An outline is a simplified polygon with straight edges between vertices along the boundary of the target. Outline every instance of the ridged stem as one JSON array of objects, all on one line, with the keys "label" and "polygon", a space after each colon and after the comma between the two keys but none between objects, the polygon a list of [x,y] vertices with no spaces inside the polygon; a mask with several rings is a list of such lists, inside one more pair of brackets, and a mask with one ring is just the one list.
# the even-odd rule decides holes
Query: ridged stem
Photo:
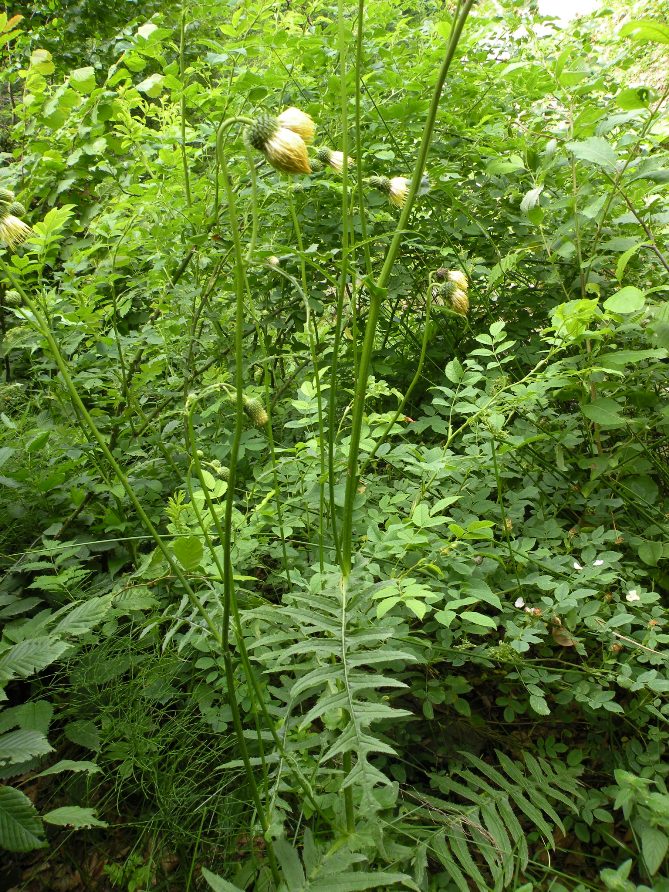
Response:
[{"label": "ridged stem", "polygon": [[352,523],[354,504],[358,482],[358,456],[364,412],[364,407],[369,370],[381,305],[421,182],[430,146],[442,91],[451,64],[466,20],[475,0],[466,0],[454,24],[445,56],[440,69],[428,113],[418,154],[406,200],[377,281],[369,285],[370,295],[370,305],[366,323],[365,333],[356,380],[347,471],[345,496],[341,534],[341,551],[340,564],[344,577],[350,575],[352,558]]}]

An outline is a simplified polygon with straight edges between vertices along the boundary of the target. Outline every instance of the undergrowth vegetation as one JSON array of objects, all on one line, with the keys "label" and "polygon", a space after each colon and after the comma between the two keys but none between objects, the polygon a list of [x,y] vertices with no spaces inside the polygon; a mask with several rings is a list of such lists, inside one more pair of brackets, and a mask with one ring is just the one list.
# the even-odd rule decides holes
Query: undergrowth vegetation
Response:
[{"label": "undergrowth vegetation", "polygon": [[6,889],[320,890],[411,889],[423,892],[669,890],[668,681],[669,441],[668,81],[669,13],[666,3],[620,4],[560,28],[527,4],[489,0],[266,4],[258,0],[157,3],[39,0],[30,14],[10,5],[0,16],[0,549],[0,843],[8,863]]}]

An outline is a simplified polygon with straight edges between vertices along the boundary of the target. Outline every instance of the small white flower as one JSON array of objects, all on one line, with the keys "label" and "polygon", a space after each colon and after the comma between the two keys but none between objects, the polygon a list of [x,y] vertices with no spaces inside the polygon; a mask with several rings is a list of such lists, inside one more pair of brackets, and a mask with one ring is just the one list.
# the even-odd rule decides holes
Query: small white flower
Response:
[{"label": "small white flower", "polygon": [[605,562],[601,559],[598,559],[593,562],[593,566],[602,566],[604,563]]},{"label": "small white flower", "polygon": [[583,569],[581,565],[576,561],[574,561],[572,566],[575,570],[579,570],[579,571]]},{"label": "small white flower", "polygon": [[525,606],[525,602],[523,598],[522,597],[518,597],[514,603],[514,606],[519,609],[524,607]]},{"label": "small white flower", "polygon": [[631,603],[641,600],[637,590],[633,589],[627,592],[626,597],[626,601]]}]

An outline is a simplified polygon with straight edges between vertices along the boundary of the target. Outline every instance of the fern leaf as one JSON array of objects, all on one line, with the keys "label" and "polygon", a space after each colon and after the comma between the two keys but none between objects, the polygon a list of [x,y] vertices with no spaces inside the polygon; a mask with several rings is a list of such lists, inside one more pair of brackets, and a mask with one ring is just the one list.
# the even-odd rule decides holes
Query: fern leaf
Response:
[{"label": "fern leaf", "polygon": [[445,834],[441,832],[434,837],[432,841],[431,848],[441,864],[454,882],[460,892],[471,892],[471,888],[466,878],[458,866],[447,844]]}]

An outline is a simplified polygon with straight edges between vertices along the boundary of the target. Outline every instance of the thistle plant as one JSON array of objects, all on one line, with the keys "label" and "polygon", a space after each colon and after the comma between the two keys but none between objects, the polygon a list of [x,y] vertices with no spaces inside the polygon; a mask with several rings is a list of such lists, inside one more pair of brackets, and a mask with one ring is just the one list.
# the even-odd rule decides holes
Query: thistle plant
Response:
[{"label": "thistle plant", "polygon": [[[322,165],[327,166],[339,173],[343,171],[345,154],[341,151],[332,150],[328,147],[320,147],[316,153],[316,158]],[[349,167],[354,165],[354,159],[349,156],[346,161]]]},{"label": "thistle plant", "polygon": [[315,124],[310,116],[296,108],[292,107],[283,112],[277,117],[262,115],[250,124],[246,132],[247,142],[255,149],[262,152],[270,164],[281,172],[294,174],[303,173],[312,173],[306,146],[312,142],[315,131]]},{"label": "thistle plant", "polygon": [[244,395],[243,402],[243,407],[244,411],[256,428],[262,428],[267,424],[269,417],[267,412],[261,402],[255,398],[250,398]]},{"label": "thistle plant", "polygon": [[468,293],[469,283],[465,274],[459,270],[451,270],[441,267],[435,274],[436,283],[433,289],[433,295],[436,301],[442,304],[448,302],[452,311],[460,315],[467,315],[470,307]]},{"label": "thistle plant", "polygon": [[409,194],[410,180],[403,176],[396,176],[391,178],[384,176],[371,176],[365,181],[368,185],[386,194],[391,204],[399,208],[403,208]]}]

